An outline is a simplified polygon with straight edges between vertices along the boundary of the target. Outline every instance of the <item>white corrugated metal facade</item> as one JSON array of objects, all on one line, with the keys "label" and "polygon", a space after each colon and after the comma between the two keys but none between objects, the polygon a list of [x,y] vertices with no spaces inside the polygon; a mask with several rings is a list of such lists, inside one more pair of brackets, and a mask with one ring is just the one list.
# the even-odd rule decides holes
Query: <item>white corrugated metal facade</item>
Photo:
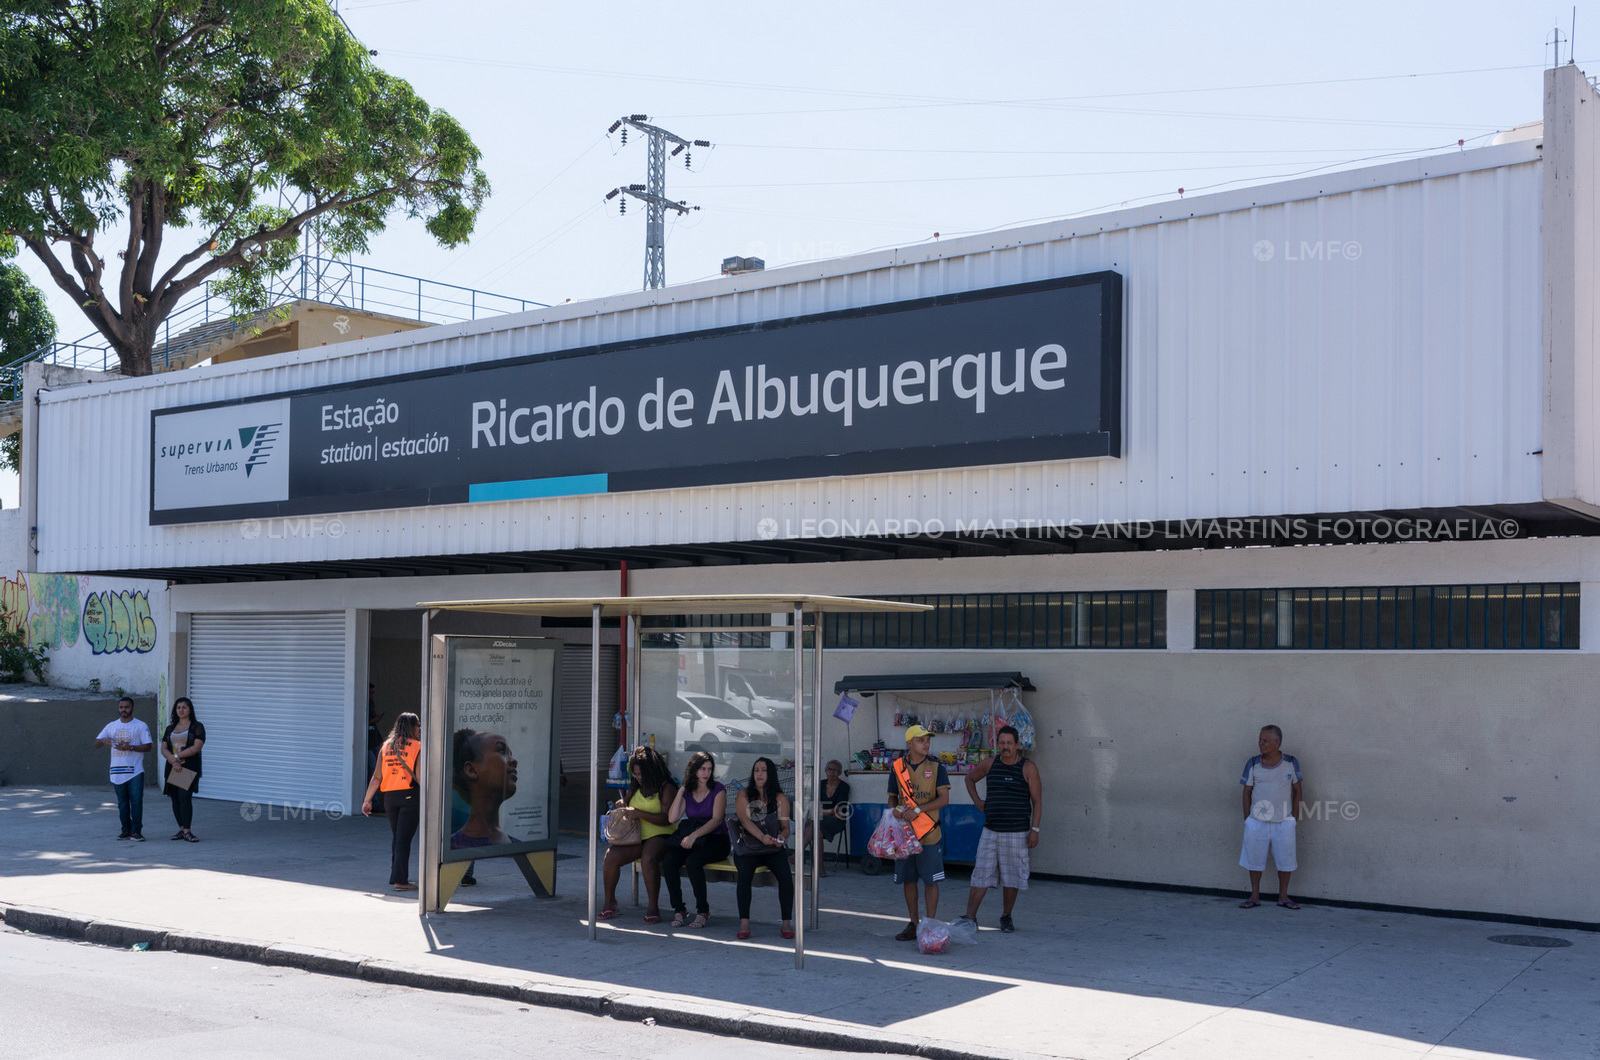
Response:
[{"label": "white corrugated metal facade", "polygon": [[[459,325],[153,379],[54,391],[42,396],[40,441],[39,554],[41,569],[80,571],[749,540],[760,517],[800,520],[1176,519],[1539,501],[1542,403],[1540,159],[1536,144],[1516,144],[952,242],[935,250],[894,251],[574,305],[486,324]],[[336,533],[251,534],[236,523],[148,526],[150,413],[157,408],[236,399],[448,366],[1100,271],[1118,271],[1126,280],[1125,458],[342,514]]]}]

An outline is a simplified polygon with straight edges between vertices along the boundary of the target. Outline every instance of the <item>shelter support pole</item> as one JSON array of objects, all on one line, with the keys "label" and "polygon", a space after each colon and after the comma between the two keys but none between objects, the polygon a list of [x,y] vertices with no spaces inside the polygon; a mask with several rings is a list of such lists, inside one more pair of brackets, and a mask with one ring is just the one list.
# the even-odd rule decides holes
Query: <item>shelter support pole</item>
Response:
[{"label": "shelter support pole", "polygon": [[796,864],[800,875],[798,901],[800,908],[793,910],[795,933],[795,967],[800,970],[804,967],[805,901],[804,887],[807,847],[804,840],[809,819],[807,808],[812,795],[806,788],[806,758],[804,740],[805,721],[804,700],[804,638],[803,634],[804,606],[797,600],[792,607],[791,636],[794,682],[793,693],[795,728],[794,732],[796,765],[793,805],[793,836],[797,853]]},{"label": "shelter support pole", "polygon": [[431,911],[442,911],[445,896],[441,895],[439,853],[442,848],[438,805],[442,802],[439,778],[444,777],[445,745],[447,741],[445,704],[433,694],[434,661],[430,620],[440,612],[424,609],[422,616],[422,660],[421,687],[418,699],[423,752],[419,759],[422,772],[420,789],[418,793],[420,822],[418,858],[418,892],[419,914],[424,915]]},{"label": "shelter support pole", "polygon": [[588,823],[588,904],[589,936],[591,940],[597,940],[597,854],[600,804],[599,793],[604,780],[599,776],[600,762],[599,719],[601,628],[601,615],[602,605],[597,602],[591,606],[591,641],[590,758],[592,777]]},{"label": "shelter support pole", "polygon": [[822,724],[823,688],[823,640],[825,613],[820,609],[813,613],[812,641],[813,663],[812,687],[813,691],[812,728],[812,746],[814,766],[814,775],[807,797],[815,799],[813,816],[815,837],[813,841],[812,882],[810,912],[810,928],[819,927],[820,880],[825,848],[822,841],[821,798],[822,773],[815,773],[815,765],[822,764],[820,739]]}]

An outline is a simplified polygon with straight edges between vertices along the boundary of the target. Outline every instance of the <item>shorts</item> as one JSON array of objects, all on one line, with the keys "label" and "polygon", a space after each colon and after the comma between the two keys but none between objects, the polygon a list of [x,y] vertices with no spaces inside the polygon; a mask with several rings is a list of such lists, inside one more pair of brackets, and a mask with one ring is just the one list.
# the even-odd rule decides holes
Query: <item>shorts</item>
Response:
[{"label": "shorts", "polygon": [[984,828],[981,833],[970,881],[971,887],[986,888],[998,886],[1020,890],[1027,890],[1030,865],[1030,855],[1027,843],[1029,832],[997,832]]},{"label": "shorts", "polygon": [[920,853],[894,862],[893,881],[898,884],[913,883],[920,879],[923,884],[931,886],[941,882],[945,875],[943,857],[945,847],[944,838],[942,837],[936,844],[925,845]]},{"label": "shorts", "polygon": [[1278,872],[1294,872],[1297,868],[1296,845],[1296,821],[1291,818],[1276,822],[1265,822],[1252,817],[1245,820],[1240,865],[1248,871],[1255,872],[1265,871],[1269,848]]}]

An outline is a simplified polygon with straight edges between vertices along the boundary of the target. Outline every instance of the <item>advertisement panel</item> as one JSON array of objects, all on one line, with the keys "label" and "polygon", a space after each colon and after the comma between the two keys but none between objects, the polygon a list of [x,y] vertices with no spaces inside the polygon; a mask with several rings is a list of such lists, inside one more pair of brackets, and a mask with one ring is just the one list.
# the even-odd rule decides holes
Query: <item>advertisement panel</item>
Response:
[{"label": "advertisement panel", "polygon": [[393,508],[1121,455],[1121,276],[1097,274],[512,360],[281,395],[274,400],[155,410],[151,524]]},{"label": "advertisement panel", "polygon": [[448,827],[443,830],[442,862],[501,856],[552,848],[555,842],[555,812],[558,796],[558,738],[555,707],[561,643],[547,638],[446,637],[445,709],[448,721]]}]

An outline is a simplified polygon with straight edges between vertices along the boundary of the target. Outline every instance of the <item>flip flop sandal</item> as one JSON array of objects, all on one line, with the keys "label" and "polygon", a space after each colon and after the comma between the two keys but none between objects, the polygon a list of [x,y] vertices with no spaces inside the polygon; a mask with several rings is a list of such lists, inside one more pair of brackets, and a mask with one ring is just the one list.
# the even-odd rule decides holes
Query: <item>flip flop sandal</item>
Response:
[{"label": "flip flop sandal", "polygon": [[1256,900],[1247,900],[1240,903],[1239,908],[1244,909],[1254,908],[1259,906],[1260,902]]},{"label": "flip flop sandal", "polygon": [[661,920],[659,913],[647,913],[643,918],[643,923],[647,925],[651,925],[659,923]]},{"label": "flip flop sandal", "polygon": [[619,916],[619,909],[612,907],[601,910],[598,916],[598,920],[609,920]]},{"label": "flip flop sandal", "polygon": [[200,841],[199,838],[191,833],[186,832],[182,838],[186,841],[192,843],[196,843]]},{"label": "flip flop sandal", "polygon": [[1291,910],[1298,910],[1302,907],[1297,903],[1291,900],[1292,901],[1281,901],[1277,902],[1277,906]]}]

